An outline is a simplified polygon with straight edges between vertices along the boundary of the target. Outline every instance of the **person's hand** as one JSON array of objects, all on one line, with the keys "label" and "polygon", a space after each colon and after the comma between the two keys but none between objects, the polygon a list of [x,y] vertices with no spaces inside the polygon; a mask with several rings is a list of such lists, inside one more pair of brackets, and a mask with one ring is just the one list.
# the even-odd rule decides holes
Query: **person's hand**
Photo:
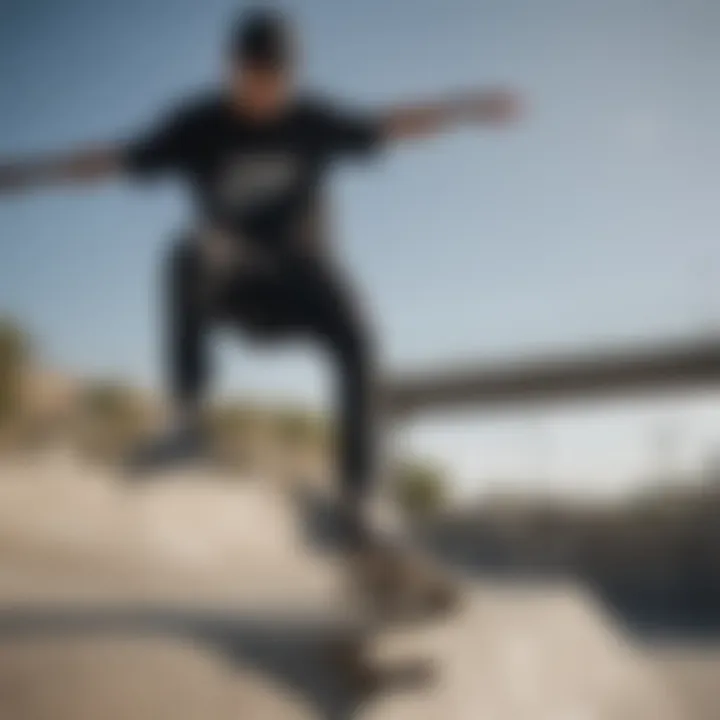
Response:
[{"label": "person's hand", "polygon": [[501,89],[496,89],[483,92],[474,102],[471,114],[481,121],[497,124],[505,124],[516,121],[522,115],[522,104],[520,96],[512,91]]},{"label": "person's hand", "polygon": [[203,259],[206,265],[212,272],[223,271],[231,268],[235,268],[242,260],[242,250],[241,243],[236,241],[225,233],[215,229],[208,229],[202,233],[201,240]]},{"label": "person's hand", "polygon": [[13,193],[41,186],[66,182],[82,183],[99,180],[118,173],[123,169],[122,153],[117,147],[107,146],[97,146],[61,155],[40,156],[13,162],[0,162],[0,194]]},{"label": "person's hand", "polygon": [[206,266],[212,275],[221,276],[228,275],[238,271],[262,271],[268,268],[267,258],[247,239],[212,227],[204,231],[201,236],[202,255]]}]

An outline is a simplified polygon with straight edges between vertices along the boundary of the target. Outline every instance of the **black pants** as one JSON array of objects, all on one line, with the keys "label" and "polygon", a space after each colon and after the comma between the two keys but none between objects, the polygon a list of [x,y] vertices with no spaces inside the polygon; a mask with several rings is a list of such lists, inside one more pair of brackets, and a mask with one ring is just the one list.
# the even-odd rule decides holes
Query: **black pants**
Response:
[{"label": "black pants", "polygon": [[271,268],[263,270],[242,269],[220,283],[203,276],[197,245],[185,240],[173,248],[169,262],[168,280],[170,321],[169,352],[171,391],[176,401],[185,405],[198,404],[204,394],[209,377],[208,348],[209,333],[214,327],[230,325],[246,331],[250,337],[282,338],[297,335],[306,336],[320,343],[327,352],[336,377],[336,394],[340,482],[345,496],[356,501],[366,493],[374,469],[375,451],[375,428],[373,406],[374,353],[359,307],[339,273],[327,263],[302,257],[286,257],[276,260]]}]

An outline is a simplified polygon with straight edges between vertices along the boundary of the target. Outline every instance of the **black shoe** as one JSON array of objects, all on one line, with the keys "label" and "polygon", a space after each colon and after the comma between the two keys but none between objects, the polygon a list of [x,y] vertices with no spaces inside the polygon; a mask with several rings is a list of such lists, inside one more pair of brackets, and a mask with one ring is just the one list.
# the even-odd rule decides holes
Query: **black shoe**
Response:
[{"label": "black shoe", "polygon": [[202,434],[196,431],[184,430],[167,434],[148,442],[135,449],[127,460],[126,465],[126,470],[136,476],[146,475],[189,465],[195,462],[207,459],[207,451]]},{"label": "black shoe", "polygon": [[369,544],[372,534],[361,507],[360,503],[337,500],[321,493],[311,491],[301,490],[295,494],[303,516],[308,537],[313,544],[342,553],[360,551]]}]

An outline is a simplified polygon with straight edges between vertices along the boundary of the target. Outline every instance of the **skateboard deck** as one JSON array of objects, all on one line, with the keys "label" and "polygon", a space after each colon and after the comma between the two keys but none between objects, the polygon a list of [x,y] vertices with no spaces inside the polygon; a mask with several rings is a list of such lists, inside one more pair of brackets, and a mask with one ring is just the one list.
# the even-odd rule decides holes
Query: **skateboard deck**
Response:
[{"label": "skateboard deck", "polygon": [[336,552],[343,557],[349,599],[363,602],[366,610],[392,622],[418,622],[429,621],[451,613],[459,606],[461,595],[461,584],[451,571],[405,537],[379,537],[371,539],[366,549],[349,549],[344,545],[342,525],[342,512],[338,503],[328,494],[317,491],[304,490],[297,495],[308,541],[322,549]]},{"label": "skateboard deck", "polygon": [[431,658],[408,658],[390,663],[378,661],[373,655],[372,647],[376,638],[385,632],[410,627],[431,625],[453,615],[459,609],[461,592],[459,583],[445,568],[408,542],[381,540],[369,550],[348,551],[342,540],[341,509],[331,496],[318,492],[304,491],[300,497],[301,511],[309,541],[323,549],[342,553],[346,596],[342,603],[351,618],[356,619],[333,637],[328,639],[325,647],[327,659],[349,688],[361,695],[399,686],[417,688],[433,681],[435,668]]}]

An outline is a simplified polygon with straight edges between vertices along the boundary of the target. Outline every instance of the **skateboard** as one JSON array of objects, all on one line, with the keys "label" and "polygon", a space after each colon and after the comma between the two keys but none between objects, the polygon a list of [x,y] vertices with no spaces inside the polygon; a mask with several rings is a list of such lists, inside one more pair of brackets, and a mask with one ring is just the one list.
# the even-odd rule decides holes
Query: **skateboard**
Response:
[{"label": "skateboard", "polygon": [[348,598],[364,603],[364,608],[379,620],[407,622],[427,622],[435,617],[451,614],[461,601],[461,583],[448,568],[415,545],[406,537],[392,537],[378,533],[362,544],[362,548],[349,547],[345,536],[343,510],[333,497],[320,491],[303,489],[295,494],[307,540],[321,550],[333,552],[343,558]]},{"label": "skateboard", "polygon": [[410,543],[381,538],[361,550],[349,550],[344,546],[341,527],[341,509],[329,495],[304,491],[302,497],[302,512],[310,541],[324,549],[335,550],[343,556],[344,594],[343,604],[350,615],[361,619],[326,643],[326,658],[348,687],[362,697],[390,687],[420,687],[432,682],[436,672],[431,658],[410,658],[388,664],[373,658],[373,643],[382,632],[432,625],[452,616],[460,609],[462,595],[459,582],[437,562],[428,557]]}]

